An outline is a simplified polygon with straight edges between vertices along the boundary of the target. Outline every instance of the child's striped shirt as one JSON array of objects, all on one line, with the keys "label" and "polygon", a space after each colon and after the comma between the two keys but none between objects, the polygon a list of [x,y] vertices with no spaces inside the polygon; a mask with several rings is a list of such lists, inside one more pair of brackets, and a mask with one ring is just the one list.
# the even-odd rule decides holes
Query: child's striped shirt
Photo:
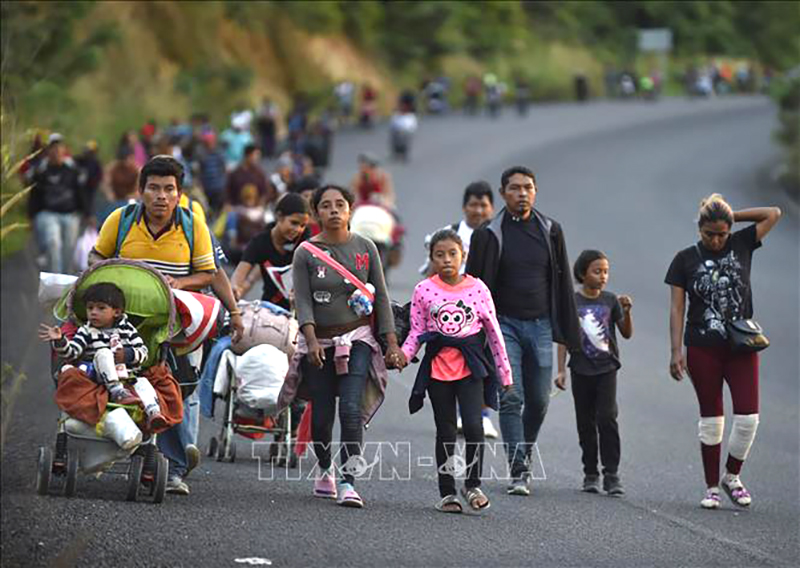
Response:
[{"label": "child's striped shirt", "polygon": [[128,320],[124,314],[119,322],[113,327],[102,329],[95,328],[87,323],[79,328],[72,340],[68,341],[65,337],[52,343],[58,354],[68,360],[92,361],[98,350],[104,348],[110,348],[111,336],[118,333],[122,347],[126,353],[126,364],[132,372],[138,370],[148,357],[148,350],[137,330]]}]

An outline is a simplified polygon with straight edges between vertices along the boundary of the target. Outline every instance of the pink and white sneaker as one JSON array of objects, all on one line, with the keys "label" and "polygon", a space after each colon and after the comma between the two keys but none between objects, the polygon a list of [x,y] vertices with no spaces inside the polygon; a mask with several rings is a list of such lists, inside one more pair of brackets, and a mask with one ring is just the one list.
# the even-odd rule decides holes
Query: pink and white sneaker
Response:
[{"label": "pink and white sneaker", "polygon": [[341,483],[339,486],[339,496],[336,503],[341,506],[353,508],[363,508],[364,504],[359,494],[355,490],[352,484],[348,483]]},{"label": "pink and white sneaker", "polygon": [[337,497],[337,491],[334,476],[330,470],[327,470],[320,473],[314,484],[314,496],[319,498],[336,499]]}]

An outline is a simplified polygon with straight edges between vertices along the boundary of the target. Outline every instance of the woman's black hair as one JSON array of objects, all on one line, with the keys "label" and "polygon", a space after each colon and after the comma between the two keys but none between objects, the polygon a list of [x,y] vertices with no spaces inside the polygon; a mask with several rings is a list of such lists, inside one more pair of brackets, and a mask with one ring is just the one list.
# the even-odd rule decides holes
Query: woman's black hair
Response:
[{"label": "woman's black hair", "polygon": [[701,200],[698,218],[698,227],[702,227],[705,223],[711,223],[719,221],[724,221],[730,228],[734,222],[733,211],[731,207],[720,194],[715,193]]},{"label": "woman's black hair", "polygon": [[282,216],[287,216],[295,214],[309,214],[309,209],[306,201],[299,193],[287,193],[279,200],[275,208],[275,214]]},{"label": "woman's black hair", "polygon": [[437,230],[432,236],[429,245],[429,255],[432,260],[433,258],[433,252],[436,244],[443,241],[449,240],[455,242],[463,252],[464,248],[463,242],[461,238],[455,230],[448,228]]},{"label": "woman's black hair", "polygon": [[125,298],[124,294],[120,288],[111,282],[103,282],[89,286],[82,295],[82,299],[84,303],[92,302],[103,303],[115,309],[125,310]]},{"label": "woman's black hair", "polygon": [[319,204],[320,203],[325,192],[329,190],[335,190],[341,193],[351,209],[355,203],[355,198],[352,192],[344,187],[333,184],[327,184],[316,189],[312,198],[312,206],[314,213],[317,213]]},{"label": "woman's black hair", "polygon": [[143,191],[146,185],[148,177],[152,176],[167,177],[171,176],[175,177],[177,187],[180,191],[183,185],[184,177],[184,167],[174,157],[167,155],[156,155],[147,162],[143,167],[139,175],[139,188]]},{"label": "woman's black hair", "polygon": [[580,254],[575,262],[573,272],[574,277],[577,282],[582,284],[584,281],[585,274],[592,262],[603,259],[607,260],[607,256],[602,252],[598,250],[583,250]]}]

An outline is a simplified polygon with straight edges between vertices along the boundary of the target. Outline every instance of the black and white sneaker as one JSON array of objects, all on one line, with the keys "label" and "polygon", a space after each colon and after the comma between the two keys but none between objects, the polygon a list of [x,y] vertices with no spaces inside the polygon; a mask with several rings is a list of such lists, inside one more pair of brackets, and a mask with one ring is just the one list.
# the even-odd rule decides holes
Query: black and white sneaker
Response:
[{"label": "black and white sneaker", "polygon": [[625,491],[623,487],[617,474],[605,474],[603,478],[603,488],[607,493],[608,495],[618,497],[625,495]]},{"label": "black and white sneaker", "polygon": [[524,474],[513,479],[507,490],[507,495],[525,496],[529,496],[531,493],[529,478],[529,474]]},{"label": "black and white sneaker", "polygon": [[587,474],[584,478],[582,489],[583,493],[584,492],[595,494],[600,494],[600,476],[597,474]]}]

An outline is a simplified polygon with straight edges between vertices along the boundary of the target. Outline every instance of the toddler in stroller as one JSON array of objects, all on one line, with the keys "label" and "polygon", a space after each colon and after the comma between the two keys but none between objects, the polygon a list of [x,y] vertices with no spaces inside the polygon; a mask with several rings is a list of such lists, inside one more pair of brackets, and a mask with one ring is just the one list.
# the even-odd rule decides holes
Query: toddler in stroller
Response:
[{"label": "toddler in stroller", "polygon": [[[126,475],[128,483],[127,500],[136,500],[144,490],[158,504],[164,499],[168,472],[167,459],[159,453],[155,443],[156,434],[180,422],[183,414],[183,404],[179,385],[165,363],[170,341],[180,330],[174,297],[166,279],[156,270],[138,261],[111,259],[97,264],[85,271],[59,300],[53,312],[57,319],[65,323],[59,331],[44,325],[40,333],[42,339],[55,340],[59,357],[54,362],[54,374],[57,379],[56,402],[61,411],[54,450],[49,446],[39,447],[36,491],[42,495],[49,494],[52,478],[64,478],[63,491],[68,497],[75,494],[78,471],[85,474],[106,473]],[[80,335],[79,325],[89,332],[123,331],[125,324],[131,327],[125,334],[119,333],[122,355],[103,362],[92,356],[91,363],[70,362],[61,358],[79,353],[85,361],[90,355],[107,349],[105,341],[97,343]],[[124,298],[124,317],[117,300],[93,296],[101,284],[113,283]],[[88,305],[100,303],[111,308],[113,328],[96,319]],[[138,378],[124,378],[129,370],[142,370]],[[131,381],[133,393],[124,386],[125,380]],[[92,372],[101,380],[89,378]],[[106,343],[111,349],[111,337]]]},{"label": "toddler in stroller", "polygon": [[122,384],[121,379],[128,379],[138,371],[147,358],[148,350],[137,330],[128,320],[125,312],[125,296],[118,286],[110,282],[101,282],[88,287],[82,297],[86,310],[88,322],[80,327],[70,341],[65,337],[60,327],[52,327],[43,323],[40,327],[40,338],[51,343],[57,354],[65,360],[80,361],[79,367],[91,378],[103,383],[108,391],[109,398],[112,402],[123,405],[135,404],[141,399],[147,418],[147,430],[163,429],[167,423],[161,412],[155,391],[147,379],[134,382],[135,396]]}]

